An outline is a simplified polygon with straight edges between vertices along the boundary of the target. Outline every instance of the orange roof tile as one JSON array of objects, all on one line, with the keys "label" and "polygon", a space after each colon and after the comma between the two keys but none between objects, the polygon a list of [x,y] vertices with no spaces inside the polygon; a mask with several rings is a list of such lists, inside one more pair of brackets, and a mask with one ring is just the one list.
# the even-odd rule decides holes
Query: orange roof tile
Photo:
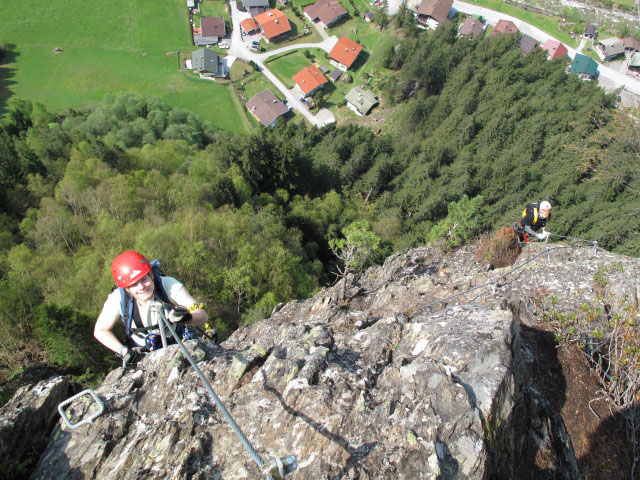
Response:
[{"label": "orange roof tile", "polygon": [[240,22],[241,27],[245,32],[249,32],[258,29],[258,25],[256,23],[253,18],[248,18]]},{"label": "orange roof tile", "polygon": [[329,54],[330,57],[349,68],[354,62],[364,47],[345,36],[342,36],[338,42],[334,47]]},{"label": "orange roof tile", "polygon": [[295,82],[305,95],[309,94],[311,92],[328,81],[316,66],[310,65],[301,70],[292,77]]},{"label": "orange roof tile", "polygon": [[289,22],[285,14],[275,8],[255,16],[254,19],[260,26],[266,38],[270,39],[287,32],[291,30]]}]

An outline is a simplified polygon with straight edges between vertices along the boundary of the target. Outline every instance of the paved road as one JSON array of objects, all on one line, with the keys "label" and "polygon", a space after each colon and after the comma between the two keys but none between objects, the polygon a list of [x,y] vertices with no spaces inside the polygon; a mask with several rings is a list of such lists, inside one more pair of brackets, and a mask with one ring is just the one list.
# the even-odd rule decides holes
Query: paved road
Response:
[{"label": "paved road", "polygon": [[327,37],[325,33],[323,42],[317,43],[309,43],[297,44],[284,47],[268,52],[259,54],[251,51],[248,46],[243,39],[240,27],[240,21],[251,16],[247,13],[237,11],[236,1],[229,2],[231,9],[231,14],[233,26],[231,45],[228,54],[249,61],[254,61],[259,67],[262,72],[282,93],[285,97],[289,107],[298,111],[314,126],[321,127],[335,122],[335,118],[332,112],[326,109],[321,109],[317,115],[313,115],[301,101],[298,94],[296,94],[295,89],[289,89],[279,81],[275,75],[265,66],[264,61],[272,56],[289,51],[304,48],[321,48],[328,53],[338,41],[337,37]]},{"label": "paved road", "polygon": [[[472,14],[482,15],[488,23],[495,25],[501,19],[510,20],[524,33],[529,35],[542,43],[550,39],[558,40],[545,32],[521,20],[511,16],[482,7],[456,0],[452,3],[454,9],[461,12]],[[604,85],[615,85],[616,88],[622,86],[628,91],[640,95],[640,82],[605,65],[599,64],[600,77],[605,80]],[[573,59],[578,50],[567,46],[569,52],[569,56]]]}]

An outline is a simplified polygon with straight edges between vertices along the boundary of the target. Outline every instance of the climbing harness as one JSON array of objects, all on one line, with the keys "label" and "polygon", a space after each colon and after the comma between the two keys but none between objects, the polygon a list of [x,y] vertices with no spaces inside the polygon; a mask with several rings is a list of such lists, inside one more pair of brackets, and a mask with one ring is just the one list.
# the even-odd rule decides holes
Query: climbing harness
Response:
[{"label": "climbing harness", "polygon": [[188,352],[172,326],[170,321],[165,316],[162,303],[158,302],[153,302],[157,305],[151,305],[158,314],[161,338],[164,346],[166,346],[166,337],[165,328],[170,332],[181,350],[182,353],[192,366],[205,387],[210,396],[225,418],[247,451],[263,474],[270,480],[276,480],[283,479],[286,474],[294,471],[297,467],[295,456],[288,456],[283,459],[277,458],[272,459],[265,467],[265,463],[247,439],[219,398],[204,375],[200,370],[194,360]]},{"label": "climbing harness", "polygon": [[[60,403],[58,406],[58,411],[66,424],[70,429],[74,429],[86,423],[90,423],[103,413],[105,408],[103,402],[93,390],[89,389],[86,389],[81,392]],[[98,411],[86,418],[74,424],[70,420],[64,412],[64,407],[80,397],[84,396],[86,395],[90,395],[92,399],[96,402],[99,408]]]}]

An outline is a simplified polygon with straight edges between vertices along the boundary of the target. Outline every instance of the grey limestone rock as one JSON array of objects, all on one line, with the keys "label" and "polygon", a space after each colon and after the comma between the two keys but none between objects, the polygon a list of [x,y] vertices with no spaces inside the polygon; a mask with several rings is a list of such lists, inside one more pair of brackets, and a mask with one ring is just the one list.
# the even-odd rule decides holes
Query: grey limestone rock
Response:
[{"label": "grey limestone rock", "polygon": [[[547,257],[541,244],[526,250],[514,267],[490,271],[474,261],[470,247],[449,255],[428,246],[392,256],[381,266],[369,269],[360,279],[349,278],[345,302],[340,301],[341,284],[325,289],[306,301],[294,301],[275,309],[270,318],[239,329],[219,347],[200,340],[185,343],[206,377],[264,461],[296,454],[299,466],[290,479],[515,479],[528,460],[522,458],[523,444],[542,449],[560,478],[576,478],[577,472],[572,446],[561,419],[537,392],[526,373],[533,353],[521,335],[522,324],[535,324],[536,302],[540,294],[557,296],[564,309],[576,308],[587,299],[595,299],[593,276],[604,268],[608,273],[608,288],[637,301],[638,261],[600,252],[596,260],[588,249],[556,250]],[[175,345],[146,356],[134,369],[113,371],[96,391],[107,405],[107,412],[92,423],[70,431],[60,423],[31,478],[174,479],[235,479],[260,477],[259,471]],[[68,410],[76,418],[82,418],[90,408],[81,402]],[[621,262],[624,272],[614,265]]]}]

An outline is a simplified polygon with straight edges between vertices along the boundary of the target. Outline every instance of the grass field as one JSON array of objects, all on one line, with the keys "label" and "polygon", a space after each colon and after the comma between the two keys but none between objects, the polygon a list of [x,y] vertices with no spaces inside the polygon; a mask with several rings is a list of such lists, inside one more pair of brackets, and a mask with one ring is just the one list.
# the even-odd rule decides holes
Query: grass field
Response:
[{"label": "grass field", "polygon": [[558,19],[556,18],[532,12],[507,4],[500,0],[469,0],[469,3],[475,4],[484,7],[515,17],[535,26],[553,36],[567,45],[573,47],[577,46],[576,40],[572,38],[569,34],[558,27]]},{"label": "grass field", "polygon": [[269,69],[283,84],[289,88],[292,88],[295,84],[291,77],[303,68],[307,66],[311,65],[311,61],[304,56],[301,51],[298,50],[277,58],[273,61],[269,61],[267,65]]},{"label": "grass field", "polygon": [[[177,56],[166,53],[193,49],[190,38],[187,10],[183,0],[112,0],[100,3],[89,3],[78,0],[57,0],[53,2],[33,2],[26,9],[24,3],[17,0],[3,0],[2,20],[0,24],[0,41],[16,45],[9,57],[10,63],[3,66],[0,76],[0,115],[6,113],[7,101],[12,97],[41,102],[53,111],[80,106],[89,101],[100,101],[106,94],[124,91],[153,95],[170,105],[194,112],[223,129],[237,132],[246,130],[246,123],[240,115],[229,87],[190,80],[179,73]],[[53,53],[55,46],[63,49],[62,53]]]}]

